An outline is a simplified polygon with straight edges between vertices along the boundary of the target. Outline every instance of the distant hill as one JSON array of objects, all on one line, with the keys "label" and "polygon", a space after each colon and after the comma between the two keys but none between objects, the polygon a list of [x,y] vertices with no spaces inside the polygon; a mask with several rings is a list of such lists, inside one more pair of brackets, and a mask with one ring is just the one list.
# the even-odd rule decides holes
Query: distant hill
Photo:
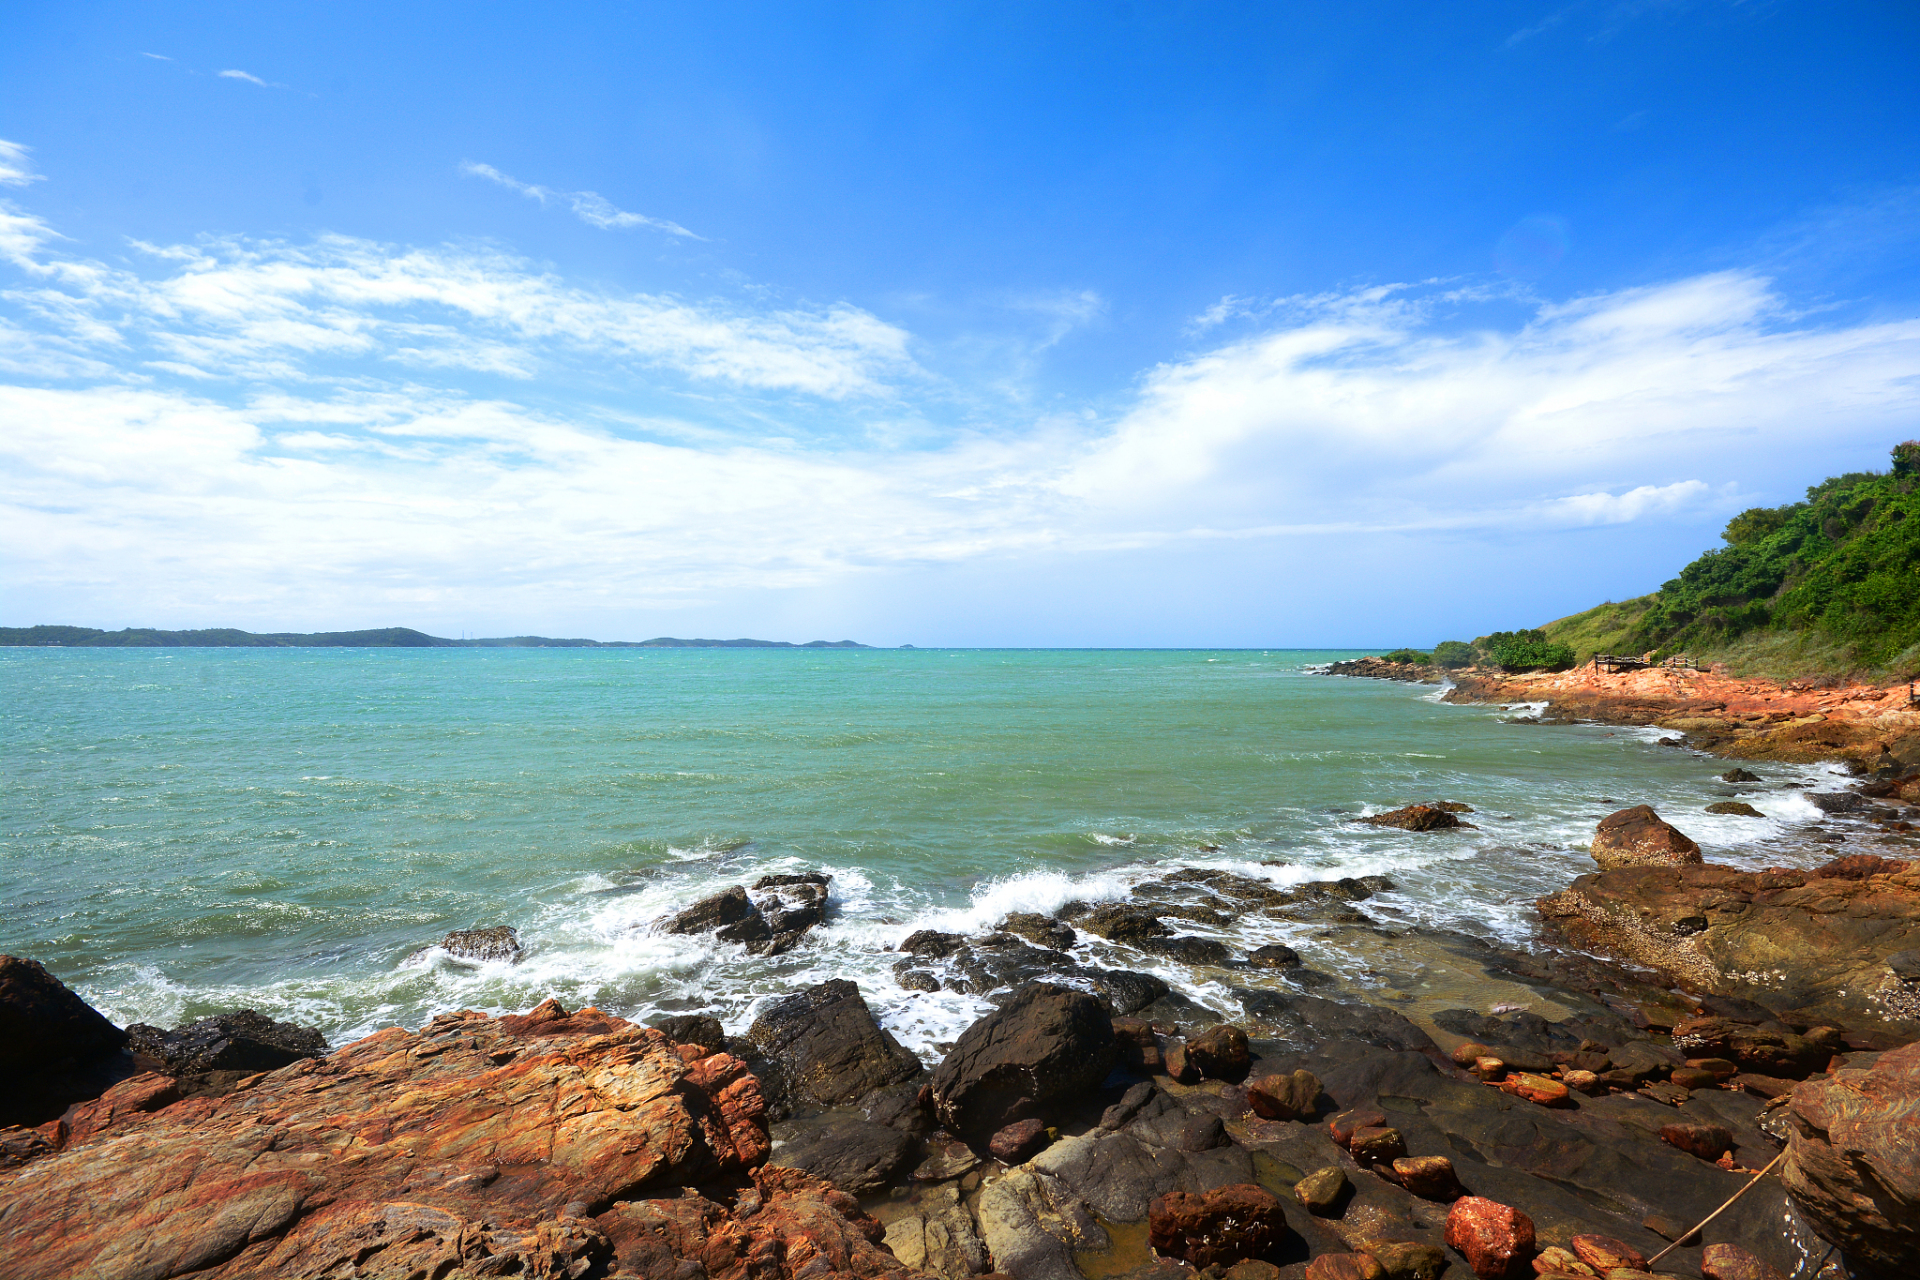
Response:
[{"label": "distant hill", "polygon": [[499,648],[503,647],[570,648],[759,648],[862,649],[870,646],[848,640],[798,643],[741,638],[728,640],[661,637],[637,642],[521,636],[479,639],[454,639],[432,636],[407,628],[311,633],[253,633],[227,628],[175,631],[134,627],[112,632],[86,627],[42,625],[24,628],[0,628],[0,646],[23,647],[312,647]]},{"label": "distant hill", "polygon": [[1738,673],[1785,677],[1814,674],[1911,677],[1920,667],[1920,442],[1907,442],[1894,448],[1892,471],[1848,473],[1809,487],[1805,501],[1744,511],[1730,521],[1722,537],[1727,545],[1704,553],[1653,594],[1596,607],[1544,626],[1547,638],[1572,648],[1580,662],[1597,653],[1670,655],[1684,651],[1698,659],[1725,661]]}]

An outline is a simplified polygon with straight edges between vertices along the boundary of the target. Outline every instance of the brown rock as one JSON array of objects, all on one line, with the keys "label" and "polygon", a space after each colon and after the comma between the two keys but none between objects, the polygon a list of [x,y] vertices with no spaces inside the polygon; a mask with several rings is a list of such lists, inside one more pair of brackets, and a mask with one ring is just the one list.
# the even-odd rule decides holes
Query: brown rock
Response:
[{"label": "brown rock", "polygon": [[1801,1078],[1823,1067],[1838,1046],[1829,1039],[1798,1035],[1777,1024],[1748,1024],[1717,1016],[1703,1016],[1683,1020],[1672,1029],[1676,1047],[1695,1054],[1713,1053],[1744,1068],[1764,1074]]},{"label": "brown rock", "polygon": [[1378,1260],[1366,1253],[1322,1254],[1308,1262],[1304,1274],[1306,1280],[1387,1280],[1387,1273]]},{"label": "brown rock", "polygon": [[1300,1068],[1289,1075],[1269,1075],[1255,1081],[1247,1087],[1248,1104],[1255,1113],[1265,1119],[1290,1121],[1311,1120],[1316,1113],[1322,1092],[1322,1082],[1312,1073]]},{"label": "brown rock", "polygon": [[1788,1192],[1823,1237],[1844,1249],[1853,1272],[1892,1277],[1920,1274],[1920,1042],[1885,1053],[1868,1069],[1843,1069],[1826,1078],[1810,1080],[1795,1088],[1789,1106],[1789,1145],[1781,1176]]},{"label": "brown rock", "polygon": [[1210,1028],[1185,1046],[1188,1061],[1203,1077],[1236,1083],[1245,1079],[1250,1069],[1252,1057],[1247,1036],[1241,1028],[1230,1024],[1221,1024]]},{"label": "brown rock", "polygon": [[1493,1082],[1503,1079],[1508,1069],[1507,1063],[1501,1057],[1490,1055],[1476,1058],[1470,1068],[1474,1075],[1485,1081]]},{"label": "brown rock", "polygon": [[1375,1164],[1389,1164],[1407,1153],[1403,1136],[1397,1128],[1376,1126],[1355,1130],[1347,1147],[1355,1161],[1363,1166]]},{"label": "brown rock", "polygon": [[1784,1280],[1778,1271],[1739,1245],[1727,1243],[1708,1244],[1703,1251],[1700,1266],[1704,1280]]},{"label": "brown rock", "polygon": [[1732,1133],[1724,1126],[1696,1123],[1674,1123],[1661,1126],[1659,1137],[1668,1144],[1704,1160],[1715,1161],[1733,1148]]},{"label": "brown rock", "polygon": [[1391,1162],[1390,1169],[1379,1169],[1379,1173],[1412,1193],[1426,1199],[1444,1202],[1455,1200],[1465,1193],[1450,1159],[1442,1156],[1398,1157]]},{"label": "brown rock", "polygon": [[1163,1057],[1165,1072],[1171,1080],[1184,1084],[1197,1084],[1202,1078],[1199,1068],[1191,1062],[1185,1044],[1176,1044],[1165,1048]]},{"label": "brown rock", "polygon": [[1455,1202],[1449,1213],[1445,1230],[1446,1243],[1465,1258],[1480,1280],[1520,1280],[1531,1272],[1530,1263],[1534,1253],[1534,1227],[1531,1219],[1519,1210],[1481,1197],[1465,1196]]},{"label": "brown rock", "polygon": [[1644,1272],[1649,1270],[1648,1260],[1643,1254],[1615,1238],[1599,1235],[1575,1235],[1569,1242],[1572,1250],[1581,1261],[1601,1275],[1616,1268]]},{"label": "brown rock", "polygon": [[877,1023],[854,982],[834,979],[799,991],[768,1006],[748,1029],[747,1038],[765,1055],[780,1065],[786,1089],[795,1099],[821,1106],[842,1105],[856,1101],[873,1090],[919,1077],[924,1068],[918,1059]]},{"label": "brown rock", "polygon": [[1049,1139],[1045,1122],[1038,1118],[1013,1122],[994,1133],[988,1144],[989,1154],[1009,1165],[1022,1163],[1047,1146]]},{"label": "brown rock", "polygon": [[1743,1072],[1734,1076],[1728,1083],[1732,1086],[1759,1097],[1770,1099],[1789,1095],[1796,1086],[1797,1081]]},{"label": "brown rock", "polygon": [[1269,1262],[1256,1259],[1247,1259],[1233,1265],[1222,1274],[1221,1280],[1281,1280],[1282,1273],[1280,1268]]},{"label": "brown rock", "polygon": [[1347,1195],[1350,1185],[1344,1171],[1336,1166],[1326,1166],[1311,1173],[1297,1182],[1293,1189],[1296,1200],[1313,1214],[1323,1216],[1336,1213]]},{"label": "brown rock", "polygon": [[1733,1062],[1723,1058],[1693,1058],[1687,1060],[1686,1066],[1709,1072],[1719,1081],[1727,1081],[1740,1072],[1739,1067]]},{"label": "brown rock", "polygon": [[1328,1120],[1328,1131],[1335,1143],[1344,1148],[1350,1147],[1353,1136],[1359,1129],[1378,1128],[1387,1126],[1387,1116],[1379,1108],[1365,1107],[1337,1113]]},{"label": "brown rock", "polygon": [[1501,1091],[1547,1107],[1559,1107],[1569,1105],[1570,1091],[1566,1085],[1549,1077],[1522,1071],[1509,1076],[1500,1086]]},{"label": "brown rock", "polygon": [[1599,1090],[1601,1083],[1600,1077],[1592,1071],[1573,1069],[1565,1072],[1560,1081],[1569,1089],[1580,1093],[1591,1094]]},{"label": "brown rock", "polygon": [[1499,1053],[1491,1047],[1478,1042],[1468,1041],[1456,1047],[1449,1056],[1459,1066],[1471,1069],[1478,1060],[1484,1057],[1497,1057]]},{"label": "brown rock", "polygon": [[1419,832],[1441,829],[1471,828],[1472,824],[1465,823],[1444,808],[1430,804],[1415,804],[1388,812],[1359,819],[1363,823]]},{"label": "brown rock", "polygon": [[1198,1195],[1175,1191],[1155,1198],[1149,1206],[1149,1242],[1161,1255],[1180,1259],[1199,1268],[1270,1256],[1290,1234],[1279,1199],[1257,1184],[1245,1183],[1217,1188]]},{"label": "brown rock", "polygon": [[138,1069],[121,1051],[127,1035],[82,1000],[41,965],[32,960],[0,955],[0,1125],[32,1126],[54,1119],[72,1102],[96,1097],[108,1086]]},{"label": "brown rock", "polygon": [[1432,1245],[1401,1241],[1382,1242],[1369,1240],[1364,1247],[1380,1264],[1386,1273],[1387,1280],[1436,1280],[1447,1264],[1442,1249]]},{"label": "brown rock", "polygon": [[983,1139],[1018,1119],[1045,1118],[1047,1111],[1063,1100],[1079,1098],[1102,1083],[1118,1055],[1111,1018],[1092,995],[1049,984],[1035,982],[1020,989],[1003,1007],[969,1026],[934,1072],[930,1082],[932,1104],[942,1123],[952,1132],[974,1140]]},{"label": "brown rock", "polygon": [[1682,1066],[1674,1069],[1669,1076],[1672,1083],[1690,1091],[1716,1087],[1720,1079],[1713,1073],[1700,1068]]},{"label": "brown rock", "polygon": [[1598,1277],[1600,1273],[1583,1261],[1569,1249],[1561,1246],[1547,1246],[1533,1259],[1532,1266],[1538,1275],[1556,1274]]},{"label": "brown rock", "polygon": [[1613,813],[1599,823],[1592,844],[1593,857],[1603,871],[1622,867],[1656,865],[1669,866],[1702,863],[1700,847],[1676,828],[1662,820],[1650,806],[1641,805]]},{"label": "brown rock", "polygon": [[[25,1280],[92,1274],[216,1279],[335,1276],[344,1257],[368,1280],[423,1274],[581,1274],[610,1265],[636,1205],[693,1205],[672,1230],[630,1232],[635,1258],[700,1260],[713,1280],[744,1280],[756,1257],[805,1262],[809,1249],[866,1276],[895,1271],[899,1264],[872,1245],[879,1230],[846,1195],[793,1170],[759,1170],[769,1144],[758,1083],[736,1057],[700,1051],[591,1009],[570,1013],[551,1000],[523,1016],[443,1015],[417,1035],[394,1027],[328,1055],[248,1078],[231,1094],[165,1103],[167,1087],[153,1079],[129,1081],[81,1114],[69,1146],[0,1178],[0,1275]],[[747,1220],[679,1196],[682,1186],[755,1176],[761,1208]],[[607,1228],[582,1216],[590,1205],[614,1205]],[[675,1253],[673,1241],[697,1238],[697,1251]]]}]

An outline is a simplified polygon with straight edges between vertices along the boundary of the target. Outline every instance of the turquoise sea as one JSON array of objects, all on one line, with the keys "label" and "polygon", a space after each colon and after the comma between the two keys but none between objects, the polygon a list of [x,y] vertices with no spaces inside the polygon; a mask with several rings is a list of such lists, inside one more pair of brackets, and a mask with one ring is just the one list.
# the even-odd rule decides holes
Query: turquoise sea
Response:
[{"label": "turquoise sea", "polygon": [[[1765,785],[1743,791],[1767,819],[1707,816],[1727,763],[1654,744],[1654,731],[1508,723],[1526,708],[1444,706],[1430,687],[1328,677],[1313,668],[1347,653],[1297,651],[0,649],[4,816],[0,823],[0,951],[39,959],[117,1021],[167,1024],[244,1005],[320,1027],[335,1041],[453,1008],[520,1010],[549,995],[638,1017],[699,1009],[742,1030],[759,1002],[823,977],[852,977],[903,1041],[930,1053],[986,1007],[978,996],[905,991],[893,982],[891,946],[916,928],[988,929],[1007,912],[1125,896],[1130,885],[1184,865],[1220,866],[1284,883],[1384,873],[1399,887],[1364,904],[1382,926],[1435,925],[1519,942],[1532,936],[1531,900],[1593,867],[1583,847],[1600,815],[1650,802],[1725,862],[1806,861],[1794,833],[1819,817],[1792,786],[1829,779],[1823,767],[1760,766]],[[773,960],[654,928],[659,918],[716,890],[773,872],[819,869],[833,875],[830,919],[799,948]],[[1288,941],[1317,968],[1364,986],[1370,973],[1336,930],[1252,915],[1212,934],[1238,951]],[[1082,936],[1082,959],[1156,971],[1191,998],[1230,1012],[1222,973],[1143,957]],[[1353,817],[1436,797],[1471,804],[1479,830],[1418,834],[1355,825]],[[520,964],[461,962],[432,945],[450,928],[514,924],[528,951]]]}]

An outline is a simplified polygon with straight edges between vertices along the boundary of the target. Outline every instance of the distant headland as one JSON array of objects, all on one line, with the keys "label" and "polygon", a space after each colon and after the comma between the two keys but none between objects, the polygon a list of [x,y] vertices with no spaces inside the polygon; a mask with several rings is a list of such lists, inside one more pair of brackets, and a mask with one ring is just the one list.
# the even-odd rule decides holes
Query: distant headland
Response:
[{"label": "distant headland", "polygon": [[0,647],[269,647],[486,648],[687,648],[862,649],[871,647],[851,640],[795,642],[752,639],[716,639],[661,637],[639,641],[598,641],[589,639],[524,636],[471,639],[444,638],[401,627],[321,633],[253,633],[231,628],[184,630],[133,628],[111,631],[79,626],[39,625],[25,628],[0,627]]}]

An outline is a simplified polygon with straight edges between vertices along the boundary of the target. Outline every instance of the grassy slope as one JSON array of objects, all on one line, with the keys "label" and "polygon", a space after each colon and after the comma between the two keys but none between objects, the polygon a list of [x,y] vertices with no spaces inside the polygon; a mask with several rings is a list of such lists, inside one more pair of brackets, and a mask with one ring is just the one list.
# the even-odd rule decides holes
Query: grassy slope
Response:
[{"label": "grassy slope", "polygon": [[1911,677],[1920,667],[1920,480],[1911,474],[1852,473],[1811,487],[1806,501],[1770,510],[1744,513],[1729,525],[1729,545],[1703,554],[1652,595],[1599,606],[1545,625],[1549,639],[1572,646],[1580,662],[1597,653],[1687,652],[1701,661],[1724,661],[1735,674],[1793,678],[1810,676]]}]

